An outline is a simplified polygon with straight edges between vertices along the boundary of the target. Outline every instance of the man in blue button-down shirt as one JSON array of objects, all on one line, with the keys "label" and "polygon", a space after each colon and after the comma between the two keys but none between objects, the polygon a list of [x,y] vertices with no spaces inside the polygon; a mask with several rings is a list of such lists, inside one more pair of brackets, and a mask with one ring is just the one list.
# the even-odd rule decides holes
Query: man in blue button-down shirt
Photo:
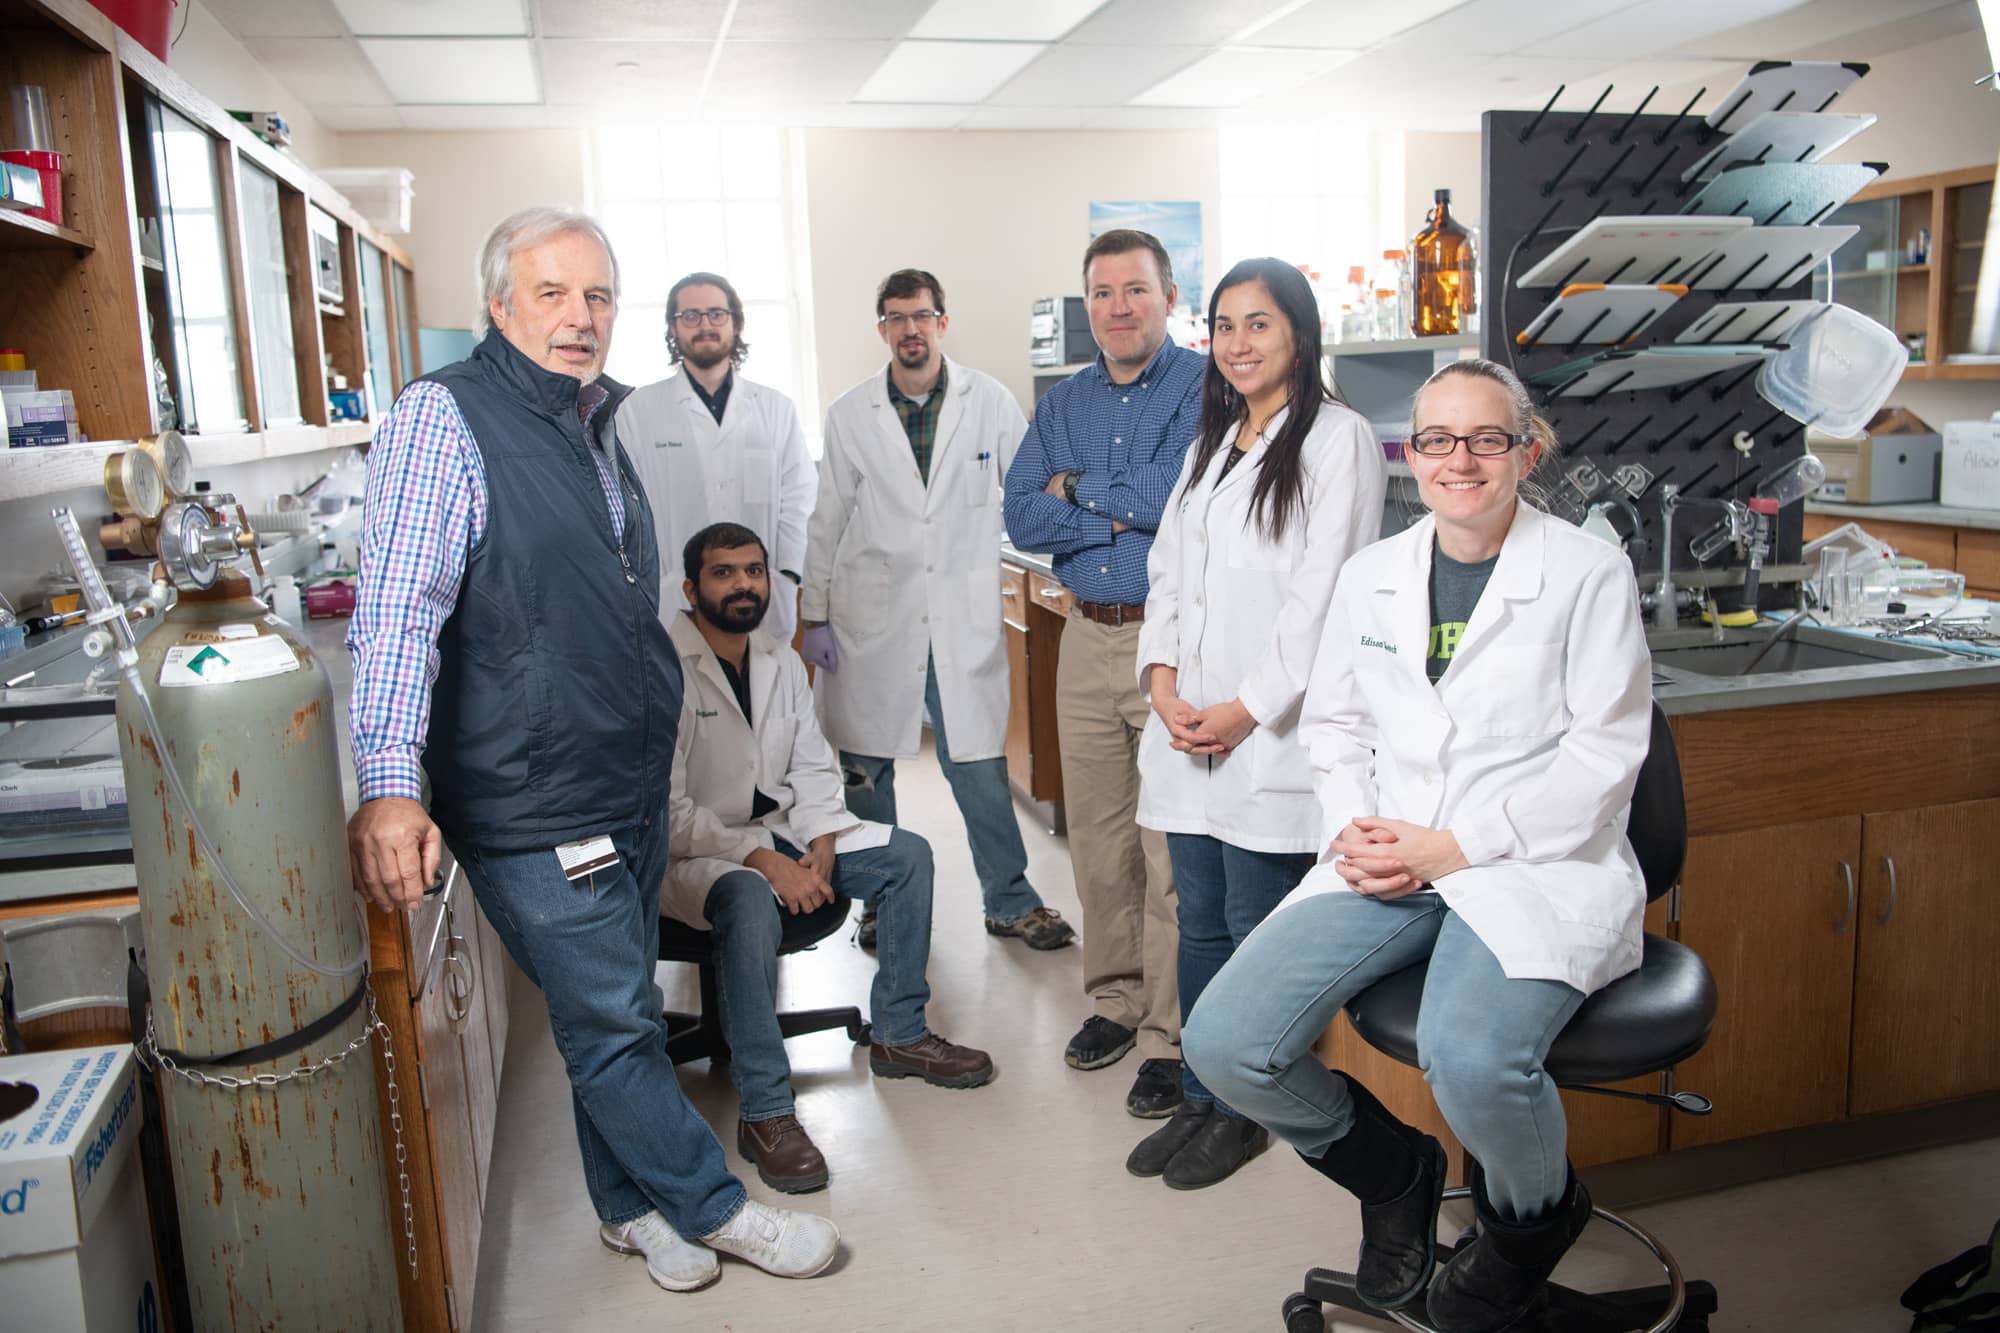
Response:
[{"label": "man in blue button-down shirt", "polygon": [[1143,1061],[1126,1107],[1146,1119],[1169,1116],[1180,1101],[1176,907],[1164,836],[1137,826],[1137,749],[1150,706],[1136,679],[1137,641],[1147,593],[1147,558],[1164,505],[1197,430],[1205,357],[1168,343],[1165,326],[1177,295],[1165,247],[1147,233],[1120,229],[1094,239],[1083,258],[1086,305],[1101,357],[1044,396],[1005,480],[1005,516],[1010,539],[1021,550],[1052,553],[1055,576],[1077,598],[1061,640],[1056,703],[1069,844],[1082,912],[1085,985],[1095,1010],[1069,1044],[1064,1059],[1078,1070],[1109,1066],[1137,1044]]}]

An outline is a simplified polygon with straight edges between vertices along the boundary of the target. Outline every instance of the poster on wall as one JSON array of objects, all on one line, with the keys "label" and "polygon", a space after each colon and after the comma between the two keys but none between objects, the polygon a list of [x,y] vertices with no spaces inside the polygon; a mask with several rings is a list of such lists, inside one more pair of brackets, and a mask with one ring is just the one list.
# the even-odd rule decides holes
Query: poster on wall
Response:
[{"label": "poster on wall", "polygon": [[1158,238],[1167,250],[1178,289],[1178,308],[1199,318],[1204,306],[1201,206],[1198,201],[1166,202],[1091,202],[1089,214],[1090,237],[1094,239],[1107,231],[1123,228],[1144,231]]}]

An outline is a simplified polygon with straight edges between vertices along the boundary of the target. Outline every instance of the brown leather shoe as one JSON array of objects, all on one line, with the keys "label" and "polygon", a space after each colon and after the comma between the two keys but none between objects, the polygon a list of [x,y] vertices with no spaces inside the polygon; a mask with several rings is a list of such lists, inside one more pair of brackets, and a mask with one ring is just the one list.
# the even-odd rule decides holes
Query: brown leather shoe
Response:
[{"label": "brown leather shoe", "polygon": [[788,1193],[803,1193],[817,1190],[828,1185],[829,1174],[826,1161],[794,1114],[788,1114],[758,1121],[739,1120],[737,1143],[739,1152],[756,1166],[760,1178],[773,1189]]},{"label": "brown leather shoe", "polygon": [[938,1034],[928,1033],[917,1042],[902,1046],[871,1044],[870,1067],[875,1076],[886,1078],[919,1077],[934,1085],[950,1088],[973,1088],[991,1081],[996,1071],[990,1056],[983,1051],[954,1044]]}]

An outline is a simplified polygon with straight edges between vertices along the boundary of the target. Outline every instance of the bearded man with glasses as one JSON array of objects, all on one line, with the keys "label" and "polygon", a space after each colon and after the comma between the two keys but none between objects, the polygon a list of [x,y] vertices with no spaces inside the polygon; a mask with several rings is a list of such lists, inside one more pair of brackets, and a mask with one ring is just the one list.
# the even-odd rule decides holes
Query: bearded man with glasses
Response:
[{"label": "bearded man with glasses", "polygon": [[[806,528],[817,490],[817,476],[794,404],[785,394],[737,375],[749,353],[743,305],[733,285],[722,275],[695,271],[675,282],[667,298],[666,338],[676,373],[633,392],[619,412],[617,425],[654,508],[662,550],[678,551],[690,536],[713,523],[732,521],[769,537],[775,575],[764,632],[776,643],[790,644],[797,620],[797,588],[805,562]],[[660,605],[667,616],[685,605],[678,579],[663,578]]]}]

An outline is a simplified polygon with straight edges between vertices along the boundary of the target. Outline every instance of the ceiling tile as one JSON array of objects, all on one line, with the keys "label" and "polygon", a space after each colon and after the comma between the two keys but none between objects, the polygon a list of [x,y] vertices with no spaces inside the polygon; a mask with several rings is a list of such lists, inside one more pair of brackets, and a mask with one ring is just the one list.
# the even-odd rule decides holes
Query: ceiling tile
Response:
[{"label": "ceiling tile", "polygon": [[1770,58],[1863,60],[1965,31],[1982,31],[1975,0],[1901,0],[1889,7],[1876,0],[1816,0],[1807,16],[1782,15],[1746,23],[1687,42],[1680,50],[1694,54],[1750,60]]},{"label": "ceiling tile", "polygon": [[358,106],[390,106],[394,102],[375,69],[352,38],[252,38],[245,41],[246,48],[285,89],[316,109],[320,104]]},{"label": "ceiling tile", "polygon": [[1313,0],[1309,4],[1255,31],[1250,40],[1259,46],[1296,46],[1341,49],[1367,49],[1468,2],[1464,0]]},{"label": "ceiling tile", "polygon": [[949,129],[960,125],[970,112],[966,106],[957,104],[827,103],[801,109],[802,123],[826,127],[868,129]]},{"label": "ceiling tile", "polygon": [[936,0],[909,33],[910,37],[932,39],[1055,41],[1071,31],[1103,5],[1106,0],[1013,0],[1003,5],[984,0]]},{"label": "ceiling tile", "polygon": [[[1472,57],[1498,55],[1516,51],[1530,51],[1548,37],[1642,4],[1648,0],[1539,0],[1531,6],[1518,0],[1472,0],[1403,34],[1397,41],[1415,41],[1447,55],[1455,63]],[[1606,53],[1612,61],[1647,55],[1644,51]]]},{"label": "ceiling tile", "polygon": [[525,0],[331,0],[356,36],[526,36],[530,32]]},{"label": "ceiling tile", "polygon": [[1220,122],[1220,112],[1208,108],[1149,107],[1129,106],[1094,110],[1087,113],[1088,128],[1111,130],[1167,130],[1212,128]]},{"label": "ceiling tile", "polygon": [[1110,0],[1066,40],[1094,45],[1121,45],[1141,39],[1210,48],[1297,6],[1298,0]]},{"label": "ceiling tile", "polygon": [[899,42],[854,95],[852,100],[875,102],[979,103],[1047,48],[1034,43],[933,41],[909,41]]},{"label": "ceiling tile", "polygon": [[255,37],[337,37],[347,35],[348,29],[330,0],[289,0],[281,5],[265,0],[204,0],[204,6],[227,30],[240,39]]},{"label": "ceiling tile", "polygon": [[392,39],[363,39],[360,44],[398,104],[521,104],[541,102],[541,91],[532,44],[527,40]]},{"label": "ceiling tile", "polygon": [[718,37],[729,0],[611,0],[536,0],[537,31],[541,36],[622,40],[712,40]]},{"label": "ceiling tile", "polygon": [[1134,106],[1223,107],[1240,105],[1274,90],[1313,80],[1353,58],[1354,52],[1288,48],[1233,47],[1211,53],[1130,100]]},{"label": "ceiling tile", "polygon": [[903,38],[928,7],[932,0],[814,0],[740,0],[729,32],[730,39],[803,41],[834,39],[867,40],[897,40]]},{"label": "ceiling tile", "polygon": [[[676,103],[689,113],[713,48],[713,42],[628,41],[620,42],[550,38],[540,43],[545,101],[551,105],[592,105],[608,103],[670,107]],[[619,68],[629,64],[637,69]]]},{"label": "ceiling tile", "polygon": [[[1510,49],[1547,58],[1609,59],[1614,62],[1643,57],[1698,41],[1704,36],[1754,20],[1801,9],[1809,0],[1646,0],[1562,32],[1535,40],[1531,47],[1521,43]],[[1808,22],[1802,15],[1790,14],[1792,23]]]},{"label": "ceiling tile", "polygon": [[314,104],[311,109],[315,118],[324,129],[341,132],[391,131],[405,128],[400,110],[392,105],[374,106],[350,106],[323,104]]},{"label": "ceiling tile", "polygon": [[780,107],[845,102],[857,92],[893,49],[891,41],[766,42],[726,41],[701,110],[706,113],[753,112]]},{"label": "ceiling tile", "polygon": [[987,105],[1052,107],[1119,106],[1202,57],[1201,51],[1178,46],[1133,46],[1120,48],[1114,53],[1106,48],[1064,43],[1052,47],[987,99]]},{"label": "ceiling tile", "polygon": [[432,105],[428,106],[406,106],[399,109],[404,128],[415,130],[467,131],[537,129],[546,127],[550,121],[546,109],[539,106],[467,106]]}]

